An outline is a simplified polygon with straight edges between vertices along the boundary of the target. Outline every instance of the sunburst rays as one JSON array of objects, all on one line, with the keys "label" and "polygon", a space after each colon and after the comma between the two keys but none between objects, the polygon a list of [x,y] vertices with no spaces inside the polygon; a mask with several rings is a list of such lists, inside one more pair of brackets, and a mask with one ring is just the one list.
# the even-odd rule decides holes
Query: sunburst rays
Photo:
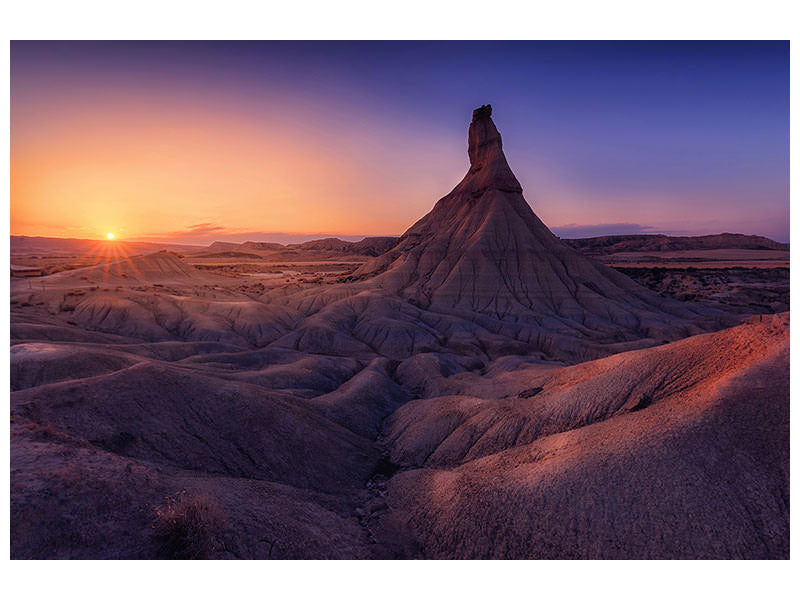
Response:
[{"label": "sunburst rays", "polygon": [[78,263],[90,262],[94,265],[102,265],[103,275],[102,286],[108,285],[110,275],[123,275],[125,266],[130,268],[138,282],[145,283],[146,279],[132,259],[133,254],[124,242],[107,240],[109,241],[99,241],[93,245],[78,259]]}]

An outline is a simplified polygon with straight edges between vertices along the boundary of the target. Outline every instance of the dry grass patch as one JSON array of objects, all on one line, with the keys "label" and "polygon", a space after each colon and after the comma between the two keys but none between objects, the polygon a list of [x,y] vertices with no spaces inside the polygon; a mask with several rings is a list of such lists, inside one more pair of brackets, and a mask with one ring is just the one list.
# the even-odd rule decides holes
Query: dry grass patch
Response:
[{"label": "dry grass patch", "polygon": [[219,538],[224,525],[224,516],[219,506],[208,495],[192,496],[184,490],[179,493],[166,499],[165,504],[155,509],[154,533],[160,544],[161,558],[172,559],[207,559],[220,545]]}]

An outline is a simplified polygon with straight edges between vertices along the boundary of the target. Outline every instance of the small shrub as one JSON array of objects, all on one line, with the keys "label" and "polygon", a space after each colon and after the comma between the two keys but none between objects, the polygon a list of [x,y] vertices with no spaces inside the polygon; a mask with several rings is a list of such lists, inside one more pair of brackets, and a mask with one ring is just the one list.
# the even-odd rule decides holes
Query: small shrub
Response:
[{"label": "small shrub", "polygon": [[166,504],[155,509],[154,533],[160,544],[161,558],[174,559],[207,559],[219,545],[219,539],[224,523],[222,510],[207,496],[191,496],[184,490],[174,496],[166,498]]}]

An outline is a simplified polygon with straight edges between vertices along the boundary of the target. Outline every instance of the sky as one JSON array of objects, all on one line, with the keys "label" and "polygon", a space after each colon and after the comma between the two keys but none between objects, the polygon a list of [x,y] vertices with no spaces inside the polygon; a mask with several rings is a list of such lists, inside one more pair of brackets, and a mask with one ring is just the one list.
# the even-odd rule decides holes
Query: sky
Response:
[{"label": "sky", "polygon": [[11,234],[100,239],[112,232],[119,239],[205,244],[214,241],[297,241],[331,234],[354,240],[369,235],[400,235],[449,192],[468,171],[467,130],[473,108],[490,102],[507,157],[533,210],[558,236],[575,237],[628,233],[691,235],[730,232],[762,235],[789,242],[789,42],[21,42],[11,46]]}]

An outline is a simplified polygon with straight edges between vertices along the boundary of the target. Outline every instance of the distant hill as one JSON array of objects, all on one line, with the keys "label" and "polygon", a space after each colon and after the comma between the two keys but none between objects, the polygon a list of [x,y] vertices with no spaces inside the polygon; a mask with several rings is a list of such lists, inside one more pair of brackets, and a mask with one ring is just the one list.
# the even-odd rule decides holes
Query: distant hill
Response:
[{"label": "distant hill", "polygon": [[121,240],[111,242],[104,240],[46,237],[32,236],[12,236],[10,238],[10,254],[26,254],[39,253],[51,255],[58,255],[84,253],[96,251],[100,247],[112,244],[124,250],[129,254],[137,254],[157,252],[161,250],[180,251],[192,251],[202,248],[198,246],[164,243],[142,242],[132,242]]},{"label": "distant hill", "polygon": [[235,250],[239,248],[240,244],[236,243],[216,241],[208,246],[208,250],[218,252]]},{"label": "distant hill", "polygon": [[318,240],[309,241],[302,244],[289,246],[305,250],[314,250],[339,252],[346,254],[368,256],[378,256],[389,250],[395,246],[400,238],[396,237],[384,236],[382,237],[367,237],[360,241],[356,242],[350,242],[335,238],[329,238]]},{"label": "distant hill", "polygon": [[[398,241],[399,237],[383,236],[367,237],[355,242],[343,240],[335,237],[330,237],[294,244],[285,245],[272,242],[257,242],[249,241],[238,244],[218,241],[211,244],[204,250],[209,250],[215,253],[224,253],[230,257],[236,256],[245,257],[259,257],[279,260],[288,259],[294,259],[308,255],[309,259],[328,258],[339,256],[364,256],[373,257],[378,256],[394,247]],[[217,255],[213,254],[201,254],[209,258]],[[260,255],[252,255],[251,252],[258,252]]]},{"label": "distant hill", "polygon": [[248,241],[239,245],[238,248],[241,250],[250,250],[265,251],[280,250],[284,248],[283,244],[272,242],[258,242]]},{"label": "distant hill", "polygon": [[585,254],[594,255],[605,255],[623,252],[649,252],[691,250],[734,249],[767,250],[789,250],[789,244],[780,243],[762,236],[726,233],[711,235],[697,236],[637,235],[620,235],[573,239],[563,239],[565,243]]},{"label": "distant hill", "polygon": [[[601,256],[625,252],[656,252],[690,250],[739,249],[756,250],[789,250],[789,245],[762,236],[726,233],[712,235],[698,236],[671,236],[656,234],[616,235],[574,239],[561,239],[564,243],[583,254],[591,256]],[[389,236],[375,236],[353,242],[334,237],[328,237],[296,244],[284,245],[272,242],[246,242],[242,243],[214,242],[204,250],[229,253],[240,252],[257,252],[263,257],[277,260],[296,259],[308,253],[309,258],[357,256],[378,257],[396,247],[401,238]]]},{"label": "distant hill", "polygon": [[160,251],[154,253],[126,258],[112,263],[64,271],[50,276],[47,281],[51,284],[68,284],[78,286],[96,283],[107,285],[129,285],[158,283],[163,284],[193,284],[197,285],[218,283],[227,279],[218,275],[199,270],[183,261],[177,254],[167,251]]}]

